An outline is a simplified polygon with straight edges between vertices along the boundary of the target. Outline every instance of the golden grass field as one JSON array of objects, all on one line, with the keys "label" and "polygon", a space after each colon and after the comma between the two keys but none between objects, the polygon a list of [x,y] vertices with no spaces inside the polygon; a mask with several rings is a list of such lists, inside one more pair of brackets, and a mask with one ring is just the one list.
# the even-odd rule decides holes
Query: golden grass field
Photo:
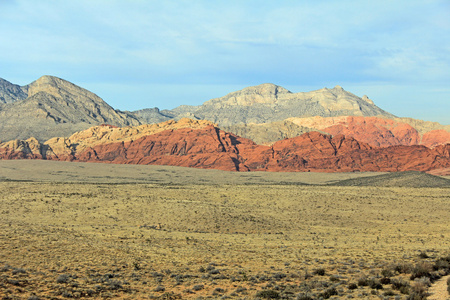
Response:
[{"label": "golden grass field", "polygon": [[0,295],[5,299],[117,298],[124,299],[253,299],[257,298],[304,299],[409,299],[423,288],[425,280],[410,280],[418,266],[442,276],[447,269],[432,269],[439,257],[447,257],[450,253],[450,188],[352,187],[328,186],[323,184],[370,174],[269,173],[234,173],[159,166],[125,166],[98,164],[31,161],[0,161],[0,266]]}]

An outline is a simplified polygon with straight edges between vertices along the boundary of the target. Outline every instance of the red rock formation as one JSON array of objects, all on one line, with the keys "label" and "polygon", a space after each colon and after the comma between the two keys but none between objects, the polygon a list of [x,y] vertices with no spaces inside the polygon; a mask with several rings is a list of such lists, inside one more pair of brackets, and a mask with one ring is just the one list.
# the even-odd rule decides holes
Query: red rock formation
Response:
[{"label": "red rock formation", "polygon": [[[85,144],[78,148],[76,144],[69,144],[70,139],[53,139],[54,143],[36,144],[37,141],[17,141],[0,145],[0,159],[24,158],[66,160],[113,163],[168,165],[232,171],[304,171],[327,172],[376,171],[403,171],[412,170],[425,171],[450,168],[450,144],[438,146],[432,149],[420,145],[406,146],[373,147],[352,137],[341,135],[326,135],[316,132],[307,133],[297,137],[276,142],[273,146],[258,145],[251,141],[223,131],[212,125],[198,128],[183,128],[166,130],[142,136],[134,140],[130,135],[127,139],[119,138],[116,142],[108,138],[89,146]],[[50,149],[53,144],[58,150]]]},{"label": "red rock formation", "polygon": [[421,143],[421,144],[426,146],[429,147],[436,147],[434,146],[445,144],[450,142],[450,132],[448,132],[444,130],[432,130],[432,131],[425,133],[422,138]]},{"label": "red rock formation", "polygon": [[435,130],[431,130],[428,128],[445,127],[436,123],[433,127],[434,122],[428,127],[420,126],[427,122],[415,120],[417,129],[402,119],[389,119],[377,117],[367,117],[341,116],[339,117],[329,117],[293,118],[287,119],[296,124],[312,128],[334,135],[344,135],[348,137],[352,137],[360,141],[376,147],[385,147],[397,145],[423,145],[429,147],[450,143],[450,132],[443,129]]},{"label": "red rock formation", "polygon": [[397,145],[418,145],[420,140],[419,133],[413,127],[405,123],[401,123],[388,119],[373,117],[346,117],[345,122],[322,129],[321,130],[330,134],[335,135],[341,134],[346,136],[355,138],[359,141],[367,143],[373,146],[382,147]]}]

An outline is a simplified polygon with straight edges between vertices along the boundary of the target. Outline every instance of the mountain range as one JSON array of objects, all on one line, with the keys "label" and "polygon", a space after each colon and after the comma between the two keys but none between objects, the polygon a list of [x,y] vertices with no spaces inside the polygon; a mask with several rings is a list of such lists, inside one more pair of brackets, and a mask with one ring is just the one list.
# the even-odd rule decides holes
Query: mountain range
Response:
[{"label": "mountain range", "polygon": [[182,105],[171,110],[162,110],[150,108],[132,112],[116,110],[96,95],[63,79],[50,76],[44,76],[26,86],[18,86],[0,78],[0,140],[0,159],[28,158],[125,163],[165,164],[204,168],[217,168],[226,170],[305,171],[396,171],[417,170],[421,171],[444,170],[450,167],[448,156],[450,139],[450,126],[407,118],[399,118],[375,105],[367,96],[358,97],[339,86],[301,93],[293,93],[282,87],[272,84],[263,84],[243,89],[218,98],[212,99],[199,106]]}]

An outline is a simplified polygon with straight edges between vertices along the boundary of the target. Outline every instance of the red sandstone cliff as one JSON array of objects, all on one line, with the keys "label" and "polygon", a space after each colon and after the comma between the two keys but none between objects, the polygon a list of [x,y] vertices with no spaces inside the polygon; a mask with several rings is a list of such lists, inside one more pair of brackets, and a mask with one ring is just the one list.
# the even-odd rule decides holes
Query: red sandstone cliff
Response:
[{"label": "red sandstone cliff", "polygon": [[421,145],[403,146],[375,147],[351,137],[340,135],[331,136],[315,132],[307,133],[297,137],[276,142],[271,146],[258,145],[250,140],[225,132],[208,122],[182,120],[178,122],[171,121],[164,125],[159,125],[151,130],[131,127],[125,128],[115,128],[107,126],[98,126],[76,134],[68,138],[54,138],[41,145],[35,138],[24,141],[16,141],[0,144],[0,159],[39,159],[134,164],[168,165],[234,171],[305,171],[328,172],[373,171],[398,171],[415,170],[419,171],[442,170],[450,167],[450,144],[437,146],[431,149]]}]

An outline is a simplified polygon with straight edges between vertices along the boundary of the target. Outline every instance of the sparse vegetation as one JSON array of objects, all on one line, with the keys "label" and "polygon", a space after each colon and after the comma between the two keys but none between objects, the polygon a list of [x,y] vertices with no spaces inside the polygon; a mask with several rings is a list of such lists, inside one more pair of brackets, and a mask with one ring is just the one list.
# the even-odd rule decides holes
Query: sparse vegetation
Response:
[{"label": "sparse vegetation", "polygon": [[431,284],[439,277],[449,274],[450,257],[448,251],[450,244],[445,237],[449,234],[450,222],[446,213],[448,190],[440,189],[377,188],[283,185],[246,185],[140,184],[0,182],[2,196],[0,202],[0,294],[4,299],[119,298],[185,299],[229,298],[234,299],[335,299],[339,298],[378,299],[385,297],[404,299],[424,299]]}]

